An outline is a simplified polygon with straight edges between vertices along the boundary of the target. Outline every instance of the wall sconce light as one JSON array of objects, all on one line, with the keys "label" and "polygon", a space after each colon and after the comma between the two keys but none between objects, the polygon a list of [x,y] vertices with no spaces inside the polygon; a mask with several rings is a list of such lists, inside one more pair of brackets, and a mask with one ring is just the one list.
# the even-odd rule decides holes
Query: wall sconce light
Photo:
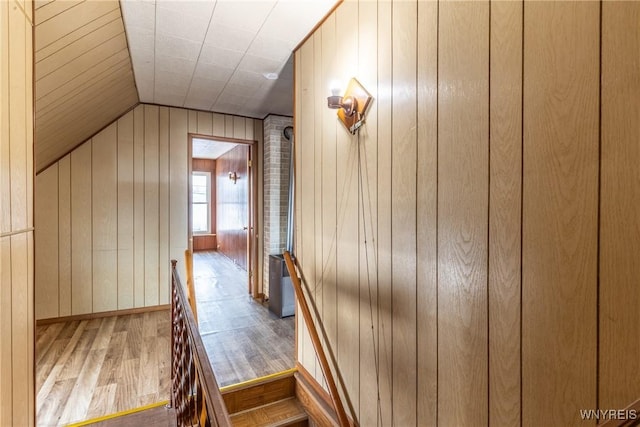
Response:
[{"label": "wall sconce light", "polygon": [[347,116],[350,117],[356,114],[357,105],[357,101],[355,97],[351,96],[345,97],[340,96],[336,94],[328,97],[328,107],[331,109],[337,109],[342,108]]},{"label": "wall sconce light", "polygon": [[356,79],[352,78],[343,97],[338,95],[338,90],[332,89],[332,95],[327,98],[327,104],[330,109],[338,109],[337,115],[343,124],[351,134],[355,134],[364,122],[364,118],[372,97]]},{"label": "wall sconce light", "polygon": [[228,174],[229,178],[233,183],[235,185],[238,178],[238,177],[236,172],[229,172]]}]

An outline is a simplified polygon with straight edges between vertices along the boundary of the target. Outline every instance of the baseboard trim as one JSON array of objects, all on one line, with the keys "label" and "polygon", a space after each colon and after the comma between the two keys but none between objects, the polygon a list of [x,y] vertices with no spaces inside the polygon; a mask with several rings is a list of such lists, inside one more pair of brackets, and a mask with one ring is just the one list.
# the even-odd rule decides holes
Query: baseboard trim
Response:
[{"label": "baseboard trim", "polygon": [[[329,394],[307,370],[304,366],[296,361],[296,368],[298,372],[293,376],[296,378],[296,396],[308,414],[310,419],[318,426],[339,427],[338,417],[335,411]],[[349,416],[349,422],[351,427],[358,427],[358,424],[353,421]]]},{"label": "baseboard trim", "polygon": [[160,305],[147,307],[142,307],[93,313],[83,314],[36,320],[36,326],[40,326],[45,325],[62,322],[77,321],[88,320],[106,317],[128,315],[169,310],[172,308],[168,303],[164,305]]},{"label": "baseboard trim", "polygon": [[158,402],[143,406],[103,416],[75,423],[69,424],[65,427],[82,427],[87,426],[101,422],[133,414],[147,410],[156,408],[162,406],[167,406],[169,403],[168,399],[164,401]]}]

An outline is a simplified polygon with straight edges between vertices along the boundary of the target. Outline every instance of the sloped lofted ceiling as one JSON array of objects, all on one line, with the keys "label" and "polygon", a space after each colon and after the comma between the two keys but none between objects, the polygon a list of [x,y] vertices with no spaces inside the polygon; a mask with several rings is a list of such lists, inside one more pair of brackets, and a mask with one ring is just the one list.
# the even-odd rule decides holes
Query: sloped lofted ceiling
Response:
[{"label": "sloped lofted ceiling", "polygon": [[269,114],[291,115],[293,108],[293,72],[292,51],[313,28],[340,0],[35,0],[35,163],[38,172],[73,149],[140,102],[226,113],[262,119]]},{"label": "sloped lofted ceiling", "polygon": [[291,115],[293,106],[293,68],[292,51],[313,28],[336,4],[336,0],[151,0],[144,1],[123,0],[121,4],[140,98],[144,102],[199,109],[263,119],[267,114]]},{"label": "sloped lofted ceiling", "polygon": [[115,0],[84,1],[76,0],[35,1],[35,148],[36,171],[40,171],[49,164],[68,152],[138,103],[138,99],[119,2]]}]

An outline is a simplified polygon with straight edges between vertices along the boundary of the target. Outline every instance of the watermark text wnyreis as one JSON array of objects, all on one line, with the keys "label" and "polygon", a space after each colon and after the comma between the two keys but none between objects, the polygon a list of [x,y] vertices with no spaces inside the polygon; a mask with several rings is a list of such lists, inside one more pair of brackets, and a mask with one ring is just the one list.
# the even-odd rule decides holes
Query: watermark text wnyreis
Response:
[{"label": "watermark text wnyreis", "polygon": [[639,412],[635,409],[601,409],[595,410],[591,409],[587,410],[582,408],[579,412],[582,420],[594,420],[598,421],[617,420],[637,420],[639,417]]}]

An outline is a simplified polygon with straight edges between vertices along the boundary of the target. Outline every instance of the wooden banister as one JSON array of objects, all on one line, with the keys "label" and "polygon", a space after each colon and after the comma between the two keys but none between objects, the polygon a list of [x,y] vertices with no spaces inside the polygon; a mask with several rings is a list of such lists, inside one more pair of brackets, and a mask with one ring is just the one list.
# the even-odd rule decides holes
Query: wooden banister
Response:
[{"label": "wooden banister", "polygon": [[339,395],[335,380],[329,366],[328,360],[325,353],[307,302],[302,289],[301,282],[290,254],[287,250],[283,255],[291,278],[295,294],[311,337],[312,343],[321,366],[321,369],[329,389],[329,394],[338,418],[340,427],[349,427],[350,425],[346,412]]},{"label": "wooden banister", "polygon": [[598,427],[627,427],[636,426],[640,425],[640,399],[638,399],[622,411],[623,415],[630,417],[627,419],[617,419],[614,417],[609,418],[609,419],[598,424]]},{"label": "wooden banister", "polygon": [[194,281],[193,274],[193,252],[189,249],[185,249],[185,267],[186,271],[187,297],[197,326],[198,323],[198,318],[196,301]]},{"label": "wooden banister", "polygon": [[178,427],[188,426],[219,427],[231,427],[231,421],[212,369],[184,288],[181,283],[176,269],[177,261],[172,260],[171,312],[172,320],[171,346],[172,368],[171,406],[175,409]]}]

